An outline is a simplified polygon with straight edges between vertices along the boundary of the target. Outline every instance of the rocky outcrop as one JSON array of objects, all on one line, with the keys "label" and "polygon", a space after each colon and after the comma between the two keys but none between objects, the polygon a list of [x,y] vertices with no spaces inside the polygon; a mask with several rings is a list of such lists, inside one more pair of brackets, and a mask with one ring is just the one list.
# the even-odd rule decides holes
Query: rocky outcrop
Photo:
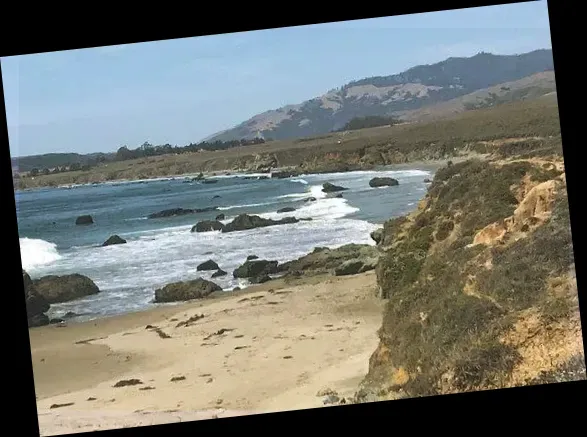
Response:
[{"label": "rocky outcrop", "polygon": [[197,266],[197,271],[206,271],[219,270],[219,266],[218,265],[215,261],[211,260],[208,260],[204,262]]},{"label": "rocky outcrop", "polygon": [[126,244],[127,242],[126,240],[117,235],[114,235],[110,237],[102,244],[103,247],[113,245],[122,244]]},{"label": "rocky outcrop", "polygon": [[262,172],[266,173],[279,166],[278,160],[275,154],[268,155],[266,154],[259,154],[254,157],[254,161],[249,169],[252,171]]},{"label": "rocky outcrop", "polygon": [[340,276],[353,275],[363,273],[375,269],[379,258],[366,259],[357,259],[349,260],[344,262],[339,266],[334,269],[334,276]]},{"label": "rocky outcrop", "polygon": [[185,301],[204,298],[217,291],[222,291],[221,287],[214,283],[201,278],[189,281],[177,282],[169,284],[155,291],[155,297],[154,301],[157,303],[163,303]]},{"label": "rocky outcrop", "polygon": [[50,275],[33,281],[34,287],[37,293],[45,299],[50,304],[70,301],[99,293],[100,291],[97,285],[89,278],[80,274],[71,274],[62,276]]},{"label": "rocky outcrop", "polygon": [[370,236],[373,241],[375,241],[376,244],[378,244],[382,241],[384,232],[383,228],[381,228],[371,232]]},{"label": "rocky outcrop", "polygon": [[198,223],[192,227],[191,232],[202,232],[221,231],[224,229],[225,225],[218,221],[209,220],[205,220]]},{"label": "rocky outcrop", "polygon": [[368,245],[350,244],[334,249],[319,247],[315,248],[313,252],[293,261],[287,262],[280,266],[280,270],[287,274],[300,275],[310,275],[325,274],[333,272],[347,261],[359,262],[363,266],[369,265],[375,267],[375,263],[379,255],[379,253],[376,247]]},{"label": "rocky outcrop", "polygon": [[389,186],[395,186],[399,185],[399,183],[396,179],[389,177],[376,177],[372,179],[371,179],[369,183],[369,186],[373,188]]},{"label": "rocky outcrop", "polygon": [[93,219],[91,215],[82,215],[78,217],[77,218],[75,224],[78,225],[90,225],[94,223]]},{"label": "rocky outcrop", "polygon": [[265,219],[259,216],[253,215],[241,214],[234,219],[234,220],[223,227],[221,231],[225,233],[227,232],[242,231],[256,228],[297,223],[300,221],[293,217],[285,217],[284,219],[278,220]]},{"label": "rocky outcrop", "polygon": [[251,261],[259,258],[258,256],[254,255],[249,255],[248,257],[247,255],[246,261]]},{"label": "rocky outcrop", "polygon": [[296,210],[294,207],[285,207],[278,210],[277,209],[277,213],[283,213],[292,212]]},{"label": "rocky outcrop", "polygon": [[215,219],[216,221],[220,221],[225,219],[225,214],[221,213],[222,214],[217,215]]},{"label": "rocky outcrop", "polygon": [[560,382],[586,376],[584,361],[579,372],[565,372],[568,367],[583,357],[579,310],[567,197],[564,178],[545,170],[539,160],[520,159],[513,161],[468,161],[450,165],[438,170],[423,202],[409,217],[394,219],[385,224],[382,238],[384,250],[376,269],[379,296],[387,300],[379,336],[380,342],[369,361],[369,370],[356,396],[356,402],[434,395],[541,383],[555,375]]},{"label": "rocky outcrop", "polygon": [[219,208],[216,207],[205,207],[207,208],[196,209],[192,209],[176,208],[164,210],[159,212],[148,215],[148,219],[166,218],[171,217],[178,216],[215,211]]},{"label": "rocky outcrop", "polygon": [[279,273],[280,269],[279,269],[277,261],[257,260],[253,260],[251,261],[247,261],[241,266],[234,270],[233,275],[234,278],[257,278],[266,275],[274,274]]},{"label": "rocky outcrop", "polygon": [[26,304],[27,318],[29,327],[37,327],[47,325],[50,323],[50,319],[45,313],[50,309],[50,305],[45,298],[37,293],[32,280],[26,271],[22,270],[24,290]]},{"label": "rocky outcrop", "polygon": [[331,193],[343,191],[347,190],[349,189],[341,186],[339,186],[335,185],[328,182],[327,182],[323,184],[322,192],[327,193]]}]

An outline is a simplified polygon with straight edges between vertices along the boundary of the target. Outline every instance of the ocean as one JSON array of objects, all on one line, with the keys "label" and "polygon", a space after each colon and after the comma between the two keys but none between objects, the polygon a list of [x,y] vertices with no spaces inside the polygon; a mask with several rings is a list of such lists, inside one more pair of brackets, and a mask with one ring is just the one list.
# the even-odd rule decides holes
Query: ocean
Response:
[{"label": "ocean", "polygon": [[[305,255],[318,246],[335,248],[349,243],[374,244],[369,235],[387,220],[411,212],[426,192],[425,179],[433,177],[430,169],[400,169],[311,175],[287,179],[248,180],[240,176],[214,176],[218,183],[204,184],[181,177],[144,181],[120,182],[16,192],[16,201],[22,265],[33,279],[44,276],[77,273],[90,277],[102,292],[75,301],[52,305],[48,315],[59,318],[69,311],[78,314],[76,321],[88,320],[146,309],[153,306],[154,290],[172,282],[194,279],[200,276],[208,280],[213,272],[198,272],[195,267],[211,258],[229,275],[212,280],[228,292],[237,286],[245,289],[248,281],[232,278],[232,271],[244,262],[249,254],[260,258],[285,262]],[[224,234],[220,232],[190,233],[191,227],[201,220],[214,219],[220,212],[225,214],[224,224],[244,213],[275,219],[291,216],[313,219],[294,224],[282,225]],[[217,206],[218,211],[159,219],[146,219],[149,214],[172,208],[202,208]],[[399,180],[399,187],[369,188],[369,180],[376,176],[389,176]],[[328,198],[320,191],[325,181],[346,187],[342,198]],[[100,247],[114,233],[127,240],[127,244]],[[76,217],[91,214],[95,224],[87,226],[75,226]],[[295,212],[276,214],[277,209],[294,206]],[[304,202],[310,196],[317,198],[316,202]]]}]

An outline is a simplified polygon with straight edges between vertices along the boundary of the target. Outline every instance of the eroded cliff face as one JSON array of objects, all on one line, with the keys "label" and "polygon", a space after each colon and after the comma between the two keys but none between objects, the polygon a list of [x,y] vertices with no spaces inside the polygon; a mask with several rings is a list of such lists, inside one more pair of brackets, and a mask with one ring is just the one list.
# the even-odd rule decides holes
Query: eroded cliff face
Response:
[{"label": "eroded cliff face", "polygon": [[518,157],[471,160],[445,167],[437,172],[426,197],[412,215],[386,222],[378,246],[384,252],[376,269],[380,296],[387,300],[382,326],[379,332],[380,343],[370,360],[368,373],[356,395],[357,402],[441,394],[553,381],[585,379],[585,369],[564,169],[561,156],[557,154],[549,157]]}]

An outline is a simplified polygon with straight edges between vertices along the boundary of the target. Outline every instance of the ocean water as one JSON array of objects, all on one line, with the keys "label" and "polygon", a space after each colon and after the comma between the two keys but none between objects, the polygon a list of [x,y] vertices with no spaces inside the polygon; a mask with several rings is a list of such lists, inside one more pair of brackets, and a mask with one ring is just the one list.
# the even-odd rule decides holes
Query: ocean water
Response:
[{"label": "ocean water", "polygon": [[[16,200],[22,264],[33,279],[46,275],[78,273],[90,277],[101,290],[99,294],[70,302],[52,305],[49,315],[56,318],[70,311],[80,315],[76,320],[86,320],[140,310],[153,306],[154,290],[171,282],[194,279],[200,276],[208,280],[213,272],[196,272],[196,266],[211,258],[229,275],[213,280],[228,292],[237,286],[245,288],[248,281],[232,278],[232,271],[253,254],[261,258],[283,262],[303,256],[318,246],[337,247],[349,243],[374,244],[369,234],[390,218],[406,214],[413,210],[426,191],[425,179],[432,176],[431,169],[414,169],[367,171],[313,175],[287,179],[248,180],[238,176],[217,176],[218,182],[214,184],[203,184],[182,178],[100,184],[17,192]],[[227,223],[239,214],[246,213],[276,219],[291,216],[314,219],[310,221],[224,234],[220,232],[191,233],[190,228],[200,220],[213,219],[220,213],[225,213]],[[146,219],[149,214],[171,208],[203,208],[215,205],[220,211],[160,219]],[[324,181],[347,187],[342,198],[327,198],[321,190]],[[395,187],[369,188],[369,180],[376,176],[392,176],[401,184]],[[127,244],[101,247],[102,243],[114,233],[127,240]],[[91,213],[95,223],[89,226],[75,226],[76,216]],[[295,212],[276,214],[277,210],[287,206],[296,207]],[[317,198],[316,202],[303,202],[309,196]]]}]

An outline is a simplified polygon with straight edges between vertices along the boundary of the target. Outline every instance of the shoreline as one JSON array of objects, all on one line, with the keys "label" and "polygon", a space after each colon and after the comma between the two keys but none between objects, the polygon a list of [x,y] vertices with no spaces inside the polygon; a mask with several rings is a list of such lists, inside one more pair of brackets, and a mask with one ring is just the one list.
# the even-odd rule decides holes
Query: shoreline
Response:
[{"label": "shoreline", "polygon": [[[103,429],[111,422],[112,427],[137,426],[141,420],[161,420],[163,424],[175,420],[184,420],[324,406],[324,396],[317,396],[319,391],[329,389],[348,399],[353,396],[359,382],[367,372],[368,360],[378,341],[376,333],[381,323],[383,302],[376,297],[375,275],[372,271],[356,275],[339,277],[325,275],[304,277],[287,280],[279,279],[232,293],[184,303],[176,306],[153,309],[59,327],[52,325],[29,329],[41,435]],[[124,379],[139,379],[142,384],[114,389],[115,383]],[[177,326],[197,313],[205,316],[187,326]],[[171,338],[160,338],[148,325],[157,326]]]},{"label": "shoreline", "polygon": [[[195,177],[200,173],[189,172],[180,174],[155,176],[144,179],[117,179],[113,180],[88,183],[74,184],[65,184],[56,186],[44,185],[22,189],[18,188],[14,189],[14,193],[32,192],[49,189],[69,189],[83,187],[122,184],[128,184],[164,180],[183,179],[191,177]],[[461,156],[436,160],[417,160],[404,163],[379,166],[369,169],[358,169],[347,171],[332,171],[327,173],[350,173],[358,171],[394,171],[397,169],[409,168],[415,166],[421,166],[432,169],[437,169],[445,165],[449,161],[458,162],[469,159],[474,155],[468,154],[465,156]],[[254,174],[262,174],[261,172],[245,171],[235,171],[228,169],[221,170],[201,172],[205,178],[223,177],[226,172],[230,172],[231,177],[245,177]],[[273,169],[274,172],[286,171],[292,167],[282,167]],[[323,174],[315,172],[299,174],[299,177]],[[272,173],[262,173],[269,176]]]}]

